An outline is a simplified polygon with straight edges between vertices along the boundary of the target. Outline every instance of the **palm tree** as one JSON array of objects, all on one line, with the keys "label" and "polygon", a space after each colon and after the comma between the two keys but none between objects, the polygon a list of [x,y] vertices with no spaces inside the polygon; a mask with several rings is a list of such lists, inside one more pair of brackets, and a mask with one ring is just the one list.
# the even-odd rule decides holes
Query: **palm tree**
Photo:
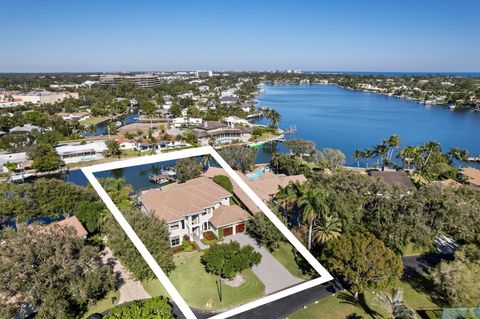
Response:
[{"label": "palm tree", "polygon": [[374,155],[374,151],[370,149],[365,149],[363,152],[363,156],[366,160],[366,167],[368,170],[369,166],[369,159],[373,157]]},{"label": "palm tree", "polygon": [[315,225],[313,229],[313,240],[320,244],[324,244],[329,241],[333,239],[338,238],[341,234],[341,224],[338,218],[331,215],[325,215],[324,217],[319,219],[319,224]]},{"label": "palm tree", "polygon": [[403,164],[404,168],[406,163],[407,169],[411,169],[410,168],[411,163],[415,161],[419,157],[420,153],[420,148],[417,146],[407,146],[403,148],[398,156],[402,159]]},{"label": "palm tree", "polygon": [[427,155],[424,162],[422,164],[422,168],[426,166],[433,152],[440,151],[441,151],[441,147],[439,143],[435,141],[431,141],[427,143],[423,145],[422,144],[421,151],[428,153],[427,154]]},{"label": "palm tree", "polygon": [[387,154],[389,150],[387,146],[384,144],[380,144],[376,146],[375,145],[374,152],[375,155],[380,157],[379,161],[378,163],[382,165],[382,171],[383,171],[385,167],[384,164],[384,158],[386,154]]},{"label": "palm tree", "polygon": [[285,207],[285,209],[287,212],[292,210],[297,205],[299,200],[302,196],[305,191],[305,185],[297,181],[294,182],[290,181],[286,187],[280,188],[279,192],[275,196],[275,200],[276,200]]},{"label": "palm tree", "polygon": [[361,150],[357,149],[353,152],[353,156],[355,159],[357,164],[357,168],[359,168],[360,159],[363,158],[364,153]]},{"label": "palm tree", "polygon": [[394,150],[398,148],[401,142],[400,137],[394,134],[395,135],[391,135],[389,139],[383,142],[386,144],[390,147],[389,152],[389,153],[387,156],[390,162],[393,156]]},{"label": "palm tree", "polygon": [[310,251],[312,244],[312,240],[313,226],[315,221],[319,215],[326,215],[329,210],[327,203],[328,193],[324,190],[316,188],[308,188],[302,196],[299,201],[299,206],[302,207],[302,221],[309,224],[308,243],[308,248]]},{"label": "palm tree", "polygon": [[268,120],[269,118],[270,124],[270,126],[277,129],[281,119],[281,116],[279,112],[273,109],[267,109],[265,115]]}]

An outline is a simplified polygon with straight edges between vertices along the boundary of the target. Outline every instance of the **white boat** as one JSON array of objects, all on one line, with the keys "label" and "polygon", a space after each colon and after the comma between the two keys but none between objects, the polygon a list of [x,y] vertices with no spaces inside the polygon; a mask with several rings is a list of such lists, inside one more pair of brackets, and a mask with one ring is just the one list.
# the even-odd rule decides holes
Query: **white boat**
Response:
[{"label": "white boat", "polygon": [[453,104],[448,106],[450,110],[454,110],[456,107],[457,106]]}]

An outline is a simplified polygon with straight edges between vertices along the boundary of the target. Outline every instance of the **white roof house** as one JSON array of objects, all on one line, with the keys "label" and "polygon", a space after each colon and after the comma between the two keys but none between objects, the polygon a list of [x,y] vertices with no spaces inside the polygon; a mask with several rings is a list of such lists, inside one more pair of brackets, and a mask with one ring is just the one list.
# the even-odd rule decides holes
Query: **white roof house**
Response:
[{"label": "white roof house", "polygon": [[243,119],[236,116],[229,116],[225,118],[225,122],[229,125],[232,125],[241,124],[249,126],[251,124],[245,119]]},{"label": "white roof house", "polygon": [[[10,129],[10,132],[25,132],[40,131],[42,130],[40,127],[30,124],[26,124],[22,126],[17,126]],[[46,128],[43,130],[47,131],[49,131],[52,129],[50,128]]]},{"label": "white roof house", "polygon": [[26,152],[19,152],[21,153],[16,153],[0,154],[0,165],[3,165],[7,163],[21,163],[27,160],[27,156]]},{"label": "white roof house", "polygon": [[107,149],[105,142],[101,141],[91,142],[93,143],[81,144],[70,144],[58,146],[56,147],[56,151],[59,156],[67,163],[78,163],[76,162],[95,160],[104,158],[102,153]]}]

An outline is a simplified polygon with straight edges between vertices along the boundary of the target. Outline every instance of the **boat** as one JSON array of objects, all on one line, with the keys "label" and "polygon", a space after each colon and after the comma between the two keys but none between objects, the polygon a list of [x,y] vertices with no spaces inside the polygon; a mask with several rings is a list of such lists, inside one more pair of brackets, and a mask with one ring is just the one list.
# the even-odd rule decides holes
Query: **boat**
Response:
[{"label": "boat", "polygon": [[454,110],[456,107],[457,106],[453,104],[448,106],[450,110]]}]

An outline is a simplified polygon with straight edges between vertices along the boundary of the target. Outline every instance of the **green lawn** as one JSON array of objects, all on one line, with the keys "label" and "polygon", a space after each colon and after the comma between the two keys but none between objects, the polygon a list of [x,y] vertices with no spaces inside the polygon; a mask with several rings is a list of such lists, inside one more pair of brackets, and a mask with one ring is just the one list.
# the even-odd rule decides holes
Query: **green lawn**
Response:
[{"label": "green lawn", "polygon": [[309,279],[309,276],[303,274],[297,263],[295,259],[294,250],[295,249],[291,244],[284,242],[280,242],[279,248],[271,254],[292,274],[292,275],[296,277],[304,280]]},{"label": "green lawn", "polygon": [[[309,305],[306,309],[302,309],[289,316],[290,319],[324,318],[327,319],[343,319],[354,313],[365,318],[390,318],[383,308],[374,302],[373,294],[369,292],[366,293],[365,303],[367,307],[361,305],[355,302],[351,295],[347,292],[339,292],[334,296],[330,296],[322,299],[315,304]],[[418,291],[406,281],[402,281],[396,286],[403,289],[405,303],[414,310],[433,309],[439,307],[431,301],[429,297],[424,292]],[[365,309],[370,309],[370,315]]]},{"label": "green lawn", "polygon": [[[119,291],[115,290],[108,293],[103,299],[98,301],[95,306],[93,306],[89,307],[87,311],[84,315],[83,318],[87,318],[90,314],[97,313],[101,313],[117,305],[120,295]],[[112,305],[111,299],[112,297],[116,297],[116,302]]]},{"label": "green lawn", "polygon": [[82,125],[87,126],[92,125],[94,126],[107,120],[108,120],[108,117],[98,117],[90,116],[89,118],[85,120],[80,122]]},{"label": "green lawn", "polygon": [[[220,302],[216,283],[216,277],[205,272],[204,268],[200,261],[201,252],[190,252],[186,253],[179,253],[174,255],[175,270],[168,276],[176,288],[188,304],[193,307],[198,309],[215,310],[222,310],[243,304],[249,301],[257,299],[264,295],[265,287],[261,281],[255,276],[251,270],[247,270],[243,272],[246,282],[239,287],[234,288],[222,284],[223,294],[223,302]],[[166,295],[164,288],[158,280],[151,280],[153,281],[143,282],[144,287],[151,296]],[[210,300],[211,308],[206,306]]]},{"label": "green lawn", "polygon": [[405,256],[415,256],[431,252],[431,249],[427,248],[428,247],[423,247],[415,245],[413,243],[409,243],[403,247],[402,251],[402,255]]}]

